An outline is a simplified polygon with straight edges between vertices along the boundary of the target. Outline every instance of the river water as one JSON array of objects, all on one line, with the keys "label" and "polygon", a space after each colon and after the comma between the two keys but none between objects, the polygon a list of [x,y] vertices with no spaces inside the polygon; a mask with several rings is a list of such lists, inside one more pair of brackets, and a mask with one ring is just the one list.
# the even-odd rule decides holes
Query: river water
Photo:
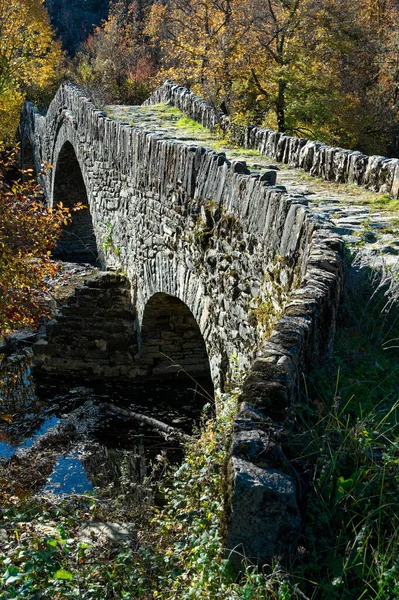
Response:
[{"label": "river water", "polygon": [[[25,464],[32,465],[32,485],[37,492],[62,496],[82,494],[115,486],[123,478],[142,483],[155,461],[179,462],[182,451],[176,442],[168,441],[158,433],[144,425],[113,413],[109,407],[109,403],[150,416],[190,433],[200,419],[204,404],[211,402],[212,384],[210,380],[192,381],[182,374],[169,381],[139,383],[87,382],[53,376],[39,377],[31,370],[30,356],[22,353],[5,358],[0,367],[0,420],[0,460],[3,465],[20,460]],[[33,476],[35,465],[45,454],[47,458],[46,469],[41,468],[41,476]]]}]

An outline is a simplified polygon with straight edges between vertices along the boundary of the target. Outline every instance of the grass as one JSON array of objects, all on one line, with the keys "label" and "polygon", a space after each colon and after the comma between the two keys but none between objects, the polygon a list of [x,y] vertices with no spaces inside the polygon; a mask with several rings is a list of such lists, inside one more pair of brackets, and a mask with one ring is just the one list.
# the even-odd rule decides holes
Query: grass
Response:
[{"label": "grass", "polygon": [[302,541],[304,558],[294,557],[286,570],[298,581],[303,581],[301,589],[306,596],[313,599],[366,599],[392,600],[399,597],[399,495],[399,364],[397,347],[388,341],[399,337],[399,310],[396,305],[385,311],[387,300],[383,287],[375,291],[376,275],[365,270],[352,269],[348,278],[333,360],[322,369],[314,370],[306,382],[306,392],[301,403],[296,408],[296,430],[289,452],[294,463],[308,478],[304,527]]},{"label": "grass", "polygon": [[399,593],[398,577],[399,565],[397,554],[399,547],[398,525],[399,521],[398,483],[397,478],[399,447],[396,422],[398,411],[397,401],[386,413],[380,404],[370,410],[359,401],[343,403],[338,395],[331,403],[317,403],[310,395],[307,414],[300,412],[296,441],[300,450],[296,459],[308,462],[311,472],[310,491],[307,498],[306,516],[301,544],[305,560],[294,558],[287,568],[292,576],[304,582],[300,588],[308,598],[362,598],[386,600],[397,598]]},{"label": "grass", "polygon": [[226,152],[229,158],[237,158],[250,159],[257,158],[260,160],[265,158],[258,151],[254,150],[249,150],[232,145],[224,138],[216,133],[214,133],[189,117],[173,106],[164,104],[135,107],[126,107],[110,106],[106,107],[106,113],[109,117],[128,122],[133,126],[144,126],[152,122],[147,121],[147,117],[155,116],[156,120],[152,123],[169,129],[172,135],[178,132],[192,137],[200,143],[203,143],[217,151]]},{"label": "grass", "polygon": [[[149,479],[133,495],[128,478],[122,478],[116,498],[102,491],[99,497],[75,497],[54,503],[24,495],[1,493],[2,524],[12,532],[1,553],[0,599],[42,598],[65,599],[183,600],[195,598],[199,600],[346,600],[394,600],[399,597],[399,361],[396,340],[399,336],[399,310],[395,305],[386,313],[386,290],[378,285],[375,274],[352,268],[348,277],[333,360],[322,368],[315,369],[306,380],[304,394],[295,411],[295,426],[284,449],[295,469],[303,517],[303,529],[295,545],[284,558],[276,559],[259,571],[249,565],[238,578],[223,555],[222,524],[223,520],[224,468],[237,401],[237,387],[222,397],[220,414],[204,420],[195,442],[190,444],[180,468],[165,471],[165,462],[160,460]],[[77,535],[81,521],[136,522],[138,542],[121,546],[118,550],[81,543]],[[156,508],[150,500],[155,487],[162,491],[164,506]]]},{"label": "grass", "polygon": [[399,199],[393,199],[387,195],[377,196],[376,197],[369,199],[364,200],[364,204],[372,207],[372,208],[390,212],[394,212],[399,210]]}]

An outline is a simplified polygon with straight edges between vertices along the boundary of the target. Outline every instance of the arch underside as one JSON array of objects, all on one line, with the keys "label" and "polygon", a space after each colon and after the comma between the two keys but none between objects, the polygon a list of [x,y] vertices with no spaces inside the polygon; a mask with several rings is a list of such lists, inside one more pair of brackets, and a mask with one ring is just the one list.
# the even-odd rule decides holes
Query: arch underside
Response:
[{"label": "arch underside", "polygon": [[29,138],[30,137],[25,137],[21,146],[21,158],[22,168],[25,170],[30,171],[30,175],[35,178],[37,177],[37,171],[34,152],[33,147]]},{"label": "arch underside", "polygon": [[150,376],[169,376],[184,372],[194,378],[211,378],[209,361],[205,343],[198,325],[193,315],[185,303],[176,297],[163,293],[156,293],[148,301],[145,308],[142,322],[140,340],[140,365],[146,368]]},{"label": "arch underside", "polygon": [[60,203],[72,211],[79,202],[86,208],[72,212],[72,222],[66,226],[58,243],[54,255],[63,259],[75,262],[85,262],[98,264],[98,253],[92,218],[90,213],[87,193],[81,170],[74,148],[70,142],[65,142],[59,153],[54,176],[54,182],[52,198],[53,207]]}]

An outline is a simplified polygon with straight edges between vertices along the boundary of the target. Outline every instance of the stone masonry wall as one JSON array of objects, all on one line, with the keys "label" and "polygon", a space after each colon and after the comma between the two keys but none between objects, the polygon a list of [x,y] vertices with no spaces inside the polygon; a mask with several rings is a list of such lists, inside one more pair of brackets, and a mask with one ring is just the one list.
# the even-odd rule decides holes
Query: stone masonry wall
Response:
[{"label": "stone masonry wall", "polygon": [[[289,198],[283,188],[269,186],[257,176],[251,176],[243,163],[230,163],[223,154],[195,146],[188,146],[109,119],[75,88],[69,84],[61,86],[46,115],[39,115],[29,103],[25,104],[21,124],[21,140],[30,139],[33,147],[40,150],[41,160],[54,166],[42,179],[49,202],[56,201],[54,181],[59,175],[58,157],[67,142],[74,148],[85,186],[99,253],[103,266],[121,267],[131,284],[132,304],[136,309],[139,335],[146,304],[155,293],[164,293],[178,298],[187,305],[198,324],[205,343],[215,387],[221,387],[228,371],[231,356],[236,354],[243,371],[248,369],[258,353],[264,359],[264,323],[257,322],[258,311],[272,298],[271,323],[279,313],[280,292],[273,297],[275,287],[284,288],[285,298],[292,292],[289,310],[295,314],[309,314],[309,298],[317,309],[301,325],[312,340],[300,350],[301,360],[311,361],[331,349],[334,326],[325,320],[322,334],[315,320],[327,313],[326,304],[334,318],[339,287],[339,243],[329,224],[314,217],[301,196]],[[276,352],[268,350],[267,364],[274,362],[279,381],[288,370],[298,371],[296,361],[276,357]],[[283,395],[277,382],[274,412],[284,415],[293,401],[290,394]],[[250,387],[258,400],[265,392],[255,377]],[[271,266],[276,285],[268,285]],[[105,250],[103,242],[111,237],[111,241]]]},{"label": "stone masonry wall", "polygon": [[182,369],[194,377],[209,376],[209,363],[205,344],[198,326],[193,316],[186,305],[177,298],[161,293],[153,296],[148,303],[143,320],[140,344],[140,363],[141,369],[147,365],[153,376],[161,376],[178,373]]},{"label": "stone masonry wall", "polygon": [[[342,250],[342,241],[331,233],[328,226],[314,229],[312,237],[313,246],[306,258],[306,269],[301,274],[299,287],[291,291],[282,315],[274,325],[271,334],[264,337],[259,346],[256,357],[246,375],[241,394],[242,404],[234,425],[230,455],[226,475],[228,482],[225,503],[225,540],[226,554],[238,570],[242,567],[243,555],[261,566],[277,553],[281,556],[297,539],[301,520],[297,500],[297,489],[294,473],[281,449],[282,424],[294,399],[298,398],[302,374],[307,372],[311,364],[331,352],[335,319],[342,282],[342,263],[337,258]],[[225,116],[187,90],[167,82],[150,97],[146,104],[165,102],[173,104],[194,119],[211,128],[218,124],[225,132],[229,131],[241,145],[256,149],[277,159],[299,166],[299,151],[307,145],[304,151],[301,166],[310,170],[314,166],[310,158],[315,147],[313,143],[289,137],[273,132],[250,127],[232,131]],[[288,219],[285,230],[287,237],[296,230],[296,226]],[[335,178],[334,170],[329,170],[329,178]],[[273,279],[274,286],[279,282]]]},{"label": "stone masonry wall", "polygon": [[[342,244],[329,222],[312,214],[302,196],[288,196],[284,188],[271,186],[257,175],[252,175],[242,162],[228,162],[224,154],[193,145],[189,146],[109,119],[75,88],[67,83],[59,89],[45,116],[39,115],[29,102],[24,105],[21,123],[21,140],[29,139],[41,160],[55,167],[41,178],[48,200],[55,203],[54,180],[60,167],[58,157],[67,142],[73,146],[86,189],[98,250],[103,267],[119,267],[126,275],[138,339],[145,339],[146,313],[159,293],[177,299],[188,308],[202,336],[215,388],[222,389],[230,369],[235,367],[234,354],[242,371],[246,374],[242,395],[247,407],[237,422],[231,466],[231,494],[225,507],[229,518],[227,548],[243,543],[248,556],[260,561],[271,555],[288,530],[297,530],[299,519],[292,473],[275,461],[278,445],[272,424],[287,420],[297,397],[302,374],[312,363],[331,353],[342,282]],[[242,528],[243,506],[253,511]],[[44,361],[51,365],[51,359],[42,347]],[[136,373],[133,364],[127,375]],[[266,460],[259,463],[259,454]]]},{"label": "stone masonry wall", "polygon": [[130,284],[122,275],[100,272],[75,289],[74,294],[67,298],[66,303],[46,326],[46,336],[33,346],[35,361],[45,371],[81,378],[104,378],[115,377],[119,379],[129,378],[138,348],[135,312],[131,303]]},{"label": "stone masonry wall", "polygon": [[320,142],[294,137],[278,132],[251,125],[245,126],[233,126],[227,117],[209,103],[191,93],[185,88],[166,81],[163,86],[154,92],[145,104],[169,103],[177,107],[193,119],[212,129],[218,125],[225,133],[229,133],[233,141],[246,148],[254,149],[279,161],[304,170],[314,176],[318,176],[326,180],[356,184],[382,194],[388,194],[394,198],[399,198],[399,159],[391,159],[381,156],[368,156],[360,152],[329,146]]}]

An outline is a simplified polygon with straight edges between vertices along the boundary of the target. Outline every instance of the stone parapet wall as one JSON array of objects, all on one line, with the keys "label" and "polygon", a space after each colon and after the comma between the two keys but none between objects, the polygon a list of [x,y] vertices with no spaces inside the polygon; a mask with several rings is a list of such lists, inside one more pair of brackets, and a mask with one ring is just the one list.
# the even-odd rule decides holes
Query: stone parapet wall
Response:
[{"label": "stone parapet wall", "polygon": [[241,126],[231,124],[228,118],[209,103],[191,93],[185,88],[166,81],[161,88],[155,91],[146,103],[147,105],[163,102],[176,106],[193,119],[212,129],[219,126],[224,133],[229,134],[231,141],[249,149],[254,149],[278,161],[304,170],[313,176],[317,176],[326,180],[359,185],[378,193],[387,194],[395,198],[399,198],[399,159],[391,159],[381,156],[368,156],[358,151],[349,150],[338,147],[332,147],[320,142],[290,136],[286,134],[251,125]]},{"label": "stone parapet wall", "polygon": [[[302,375],[315,362],[331,353],[342,282],[342,243],[329,221],[315,216],[301,195],[288,195],[285,188],[271,185],[258,174],[251,174],[243,162],[229,162],[224,154],[194,145],[188,145],[109,119],[73,86],[65,83],[58,91],[45,116],[39,115],[29,103],[24,106],[20,128],[22,144],[28,138],[38,158],[55,166],[41,177],[49,203],[58,202],[55,183],[59,155],[67,142],[73,146],[82,175],[102,266],[122,269],[130,286],[129,294],[139,341],[145,322],[146,307],[158,293],[175,297],[187,306],[201,333],[215,387],[221,389],[237,361],[245,377],[242,398],[262,412],[264,421],[286,421],[298,396]],[[297,527],[298,515],[294,500],[295,486],[289,475],[279,471],[271,459],[269,467],[259,466],[246,450],[262,428],[253,416],[246,418],[240,443],[235,445],[232,473],[233,488],[261,511],[265,501],[271,510],[254,521],[269,523],[274,520],[279,488],[293,518],[290,526]],[[282,528],[268,528],[264,531],[268,544],[259,548],[250,545],[250,536],[244,537],[248,556],[264,559],[284,533]],[[240,529],[235,519],[241,505],[234,493],[229,502],[231,515],[229,545],[234,544]],[[196,107],[198,102],[185,92],[182,104]],[[269,492],[264,486],[268,468],[274,473]],[[241,482],[253,481],[246,497]],[[209,110],[204,102],[196,113],[203,115]],[[43,361],[51,367],[52,358],[42,355]],[[154,99],[165,101],[162,89]],[[251,462],[255,468],[243,469],[244,462]],[[151,328],[156,328],[157,317],[154,311]],[[254,496],[256,486],[263,491]]]},{"label": "stone parapet wall", "polygon": [[217,126],[227,125],[227,120],[223,112],[216,109],[208,102],[202,98],[190,92],[187,88],[176,85],[169,81],[166,81],[165,84],[153,92],[149,99],[144,102],[142,106],[147,106],[164,103],[171,104],[176,107],[196,121],[211,130],[215,130]]}]

